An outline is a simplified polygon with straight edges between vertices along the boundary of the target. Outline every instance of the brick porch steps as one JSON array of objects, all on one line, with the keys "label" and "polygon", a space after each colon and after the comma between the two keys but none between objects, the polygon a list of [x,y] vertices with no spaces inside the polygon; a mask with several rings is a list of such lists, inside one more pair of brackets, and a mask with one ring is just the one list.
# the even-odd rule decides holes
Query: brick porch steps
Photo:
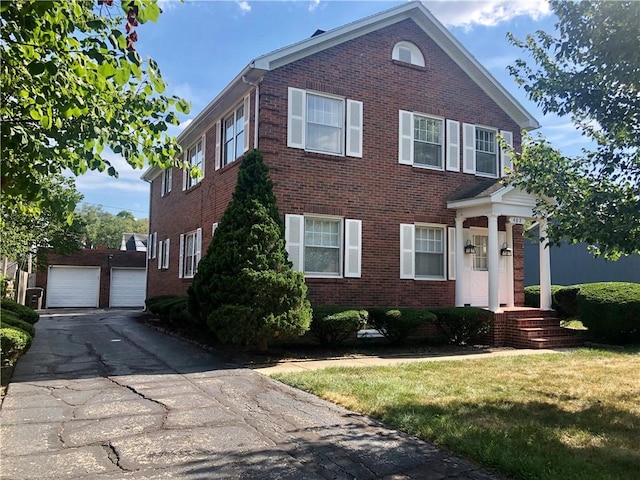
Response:
[{"label": "brick porch steps", "polygon": [[518,348],[528,348],[537,349],[552,348],[575,347],[583,345],[583,341],[579,333],[574,330],[568,329],[560,326],[560,321],[556,316],[554,311],[548,311],[537,309],[523,309],[506,312],[508,328],[511,333],[508,337],[508,343],[512,346]]}]

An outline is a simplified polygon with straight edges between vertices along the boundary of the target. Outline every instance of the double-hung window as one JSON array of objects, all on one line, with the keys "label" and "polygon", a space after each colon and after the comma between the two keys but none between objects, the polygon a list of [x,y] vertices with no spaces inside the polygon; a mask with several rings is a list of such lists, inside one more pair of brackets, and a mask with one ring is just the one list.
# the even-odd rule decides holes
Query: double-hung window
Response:
[{"label": "double-hung window", "polygon": [[429,227],[415,226],[415,272],[416,278],[435,278],[439,279],[444,278],[444,256],[445,252],[444,243],[444,228],[440,227]]},{"label": "double-hung window", "polygon": [[398,163],[439,170],[446,170],[459,171],[459,122],[409,111],[399,110],[399,150]]},{"label": "double-hung window", "polygon": [[444,127],[443,120],[417,115],[413,115],[414,140],[413,144],[414,152],[414,165],[419,165],[433,167],[439,169],[443,169],[443,155]]},{"label": "double-hung window", "polygon": [[285,227],[286,247],[294,270],[303,271],[307,277],[361,277],[361,249],[362,225],[360,220],[356,220],[316,215],[285,215]]},{"label": "double-hung window", "polygon": [[169,259],[170,239],[167,238],[166,240],[158,242],[158,269],[169,269]]},{"label": "double-hung window", "polygon": [[497,176],[498,168],[498,161],[497,144],[496,131],[484,128],[476,127],[475,132],[476,167],[476,173],[491,176]]},{"label": "double-hung window", "polygon": [[[200,138],[196,143],[187,150],[186,155],[186,163],[189,168],[184,170],[183,185],[183,191],[191,188],[198,184],[204,175],[204,147],[203,138]],[[193,177],[190,170],[195,168],[198,168],[199,176]]]},{"label": "double-hung window", "polygon": [[500,150],[498,142],[498,133],[509,148],[513,145],[513,134],[511,131],[499,130],[493,128],[464,123],[463,126],[463,173],[471,173],[480,176],[495,178],[506,174],[512,169],[512,162],[509,150]]},{"label": "double-hung window", "polygon": [[197,230],[180,235],[179,278],[192,278],[197,271],[197,266],[200,260],[201,255],[202,229],[198,228]]},{"label": "double-hung window", "polygon": [[445,262],[447,253],[446,248],[447,243],[445,237],[446,226],[441,225],[400,224],[400,278],[405,279],[428,280],[446,280]]},{"label": "double-hung window", "polygon": [[363,111],[363,102],[343,98],[338,96],[308,91],[290,87],[288,91],[288,117],[287,146],[330,155],[343,156],[362,157]]},{"label": "double-hung window", "polygon": [[171,192],[172,186],[172,177],[173,167],[170,167],[162,171],[161,188],[161,196],[166,196]]},{"label": "double-hung window", "polygon": [[243,154],[244,150],[244,140],[245,116],[244,105],[242,105],[224,119],[223,128],[224,147],[223,148],[223,157],[224,165],[230,164]]}]

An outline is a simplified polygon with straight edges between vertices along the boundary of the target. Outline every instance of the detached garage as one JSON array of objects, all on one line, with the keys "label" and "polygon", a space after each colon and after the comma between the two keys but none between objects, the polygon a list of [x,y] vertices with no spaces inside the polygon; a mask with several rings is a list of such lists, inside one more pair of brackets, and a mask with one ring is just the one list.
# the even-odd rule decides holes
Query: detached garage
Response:
[{"label": "detached garage", "polygon": [[141,307],[145,305],[146,289],[146,270],[134,268],[113,268],[111,272],[110,297],[109,307]]},{"label": "detached garage", "polygon": [[91,307],[95,308],[99,306],[100,274],[100,267],[81,267],[71,266],[51,265],[48,272],[47,299],[46,303],[47,308],[60,307]]},{"label": "detached garage", "polygon": [[38,270],[36,277],[36,286],[44,289],[45,297],[43,304],[46,308],[67,307],[76,308],[143,307],[146,295],[146,252],[117,250],[113,249],[85,249],[70,255],[47,253],[46,260],[48,267]]}]

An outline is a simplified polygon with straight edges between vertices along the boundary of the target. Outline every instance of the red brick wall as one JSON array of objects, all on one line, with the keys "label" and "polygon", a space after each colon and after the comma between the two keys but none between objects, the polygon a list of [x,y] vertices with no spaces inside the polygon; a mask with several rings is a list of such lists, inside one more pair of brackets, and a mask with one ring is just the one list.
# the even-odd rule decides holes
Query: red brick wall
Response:
[{"label": "red brick wall", "polygon": [[82,266],[96,266],[101,267],[100,274],[100,282],[99,307],[104,308],[109,307],[109,296],[110,290],[111,268],[123,267],[136,268],[144,268],[146,265],[146,252],[123,251],[115,249],[84,249],[79,252],[71,255],[48,254],[46,258],[46,265],[36,271],[36,286],[44,289],[44,296],[42,305],[46,305],[46,294],[48,274],[48,270],[47,265]]},{"label": "red brick wall", "polygon": [[[307,279],[310,298],[314,303],[404,306],[433,306],[452,305],[454,301],[454,281],[399,280],[399,224],[425,222],[454,226],[455,212],[446,208],[446,197],[485,179],[468,174],[429,170],[398,164],[398,110],[411,110],[468,123],[480,124],[514,132],[514,146],[520,147],[519,126],[504,112],[412,21],[407,20],[266,73],[260,85],[259,147],[270,169],[281,214],[324,213],[362,220],[362,279]],[[181,189],[181,172],[174,170],[174,189],[168,197],[160,198],[160,180],[154,181],[151,191],[151,232],[158,231],[158,239],[171,238],[169,271],[158,271],[154,262],[150,263],[148,294],[184,293],[191,280],[178,279],[179,234],[203,226],[203,254],[210,242],[212,222],[219,220],[235,186],[237,162],[214,173],[215,131],[207,134],[206,177],[199,186],[185,194]],[[287,147],[287,87],[295,87],[340,95],[364,102],[363,158],[341,157],[312,153]],[[409,40],[420,47],[426,60],[425,69],[390,60],[393,47],[399,40]],[[516,301],[522,298],[522,245],[519,239],[514,246]],[[249,133],[253,135],[253,114]],[[505,229],[503,218],[499,229]],[[255,108],[252,94],[251,111]]]}]

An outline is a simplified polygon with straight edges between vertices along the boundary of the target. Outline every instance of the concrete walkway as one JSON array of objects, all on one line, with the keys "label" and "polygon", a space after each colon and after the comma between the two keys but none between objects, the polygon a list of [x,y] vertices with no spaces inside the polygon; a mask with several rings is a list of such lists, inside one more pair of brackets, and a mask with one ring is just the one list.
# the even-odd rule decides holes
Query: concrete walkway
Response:
[{"label": "concrete walkway", "polygon": [[19,360],[0,412],[0,477],[4,479],[216,479],[220,478],[265,479],[466,479],[485,480],[498,478],[466,461],[447,454],[426,443],[390,429],[374,421],[284,385],[248,369],[239,368],[199,348],[152,330],[135,320],[137,312],[125,311],[64,312],[56,315],[44,315],[37,325],[37,335],[30,351]]}]

